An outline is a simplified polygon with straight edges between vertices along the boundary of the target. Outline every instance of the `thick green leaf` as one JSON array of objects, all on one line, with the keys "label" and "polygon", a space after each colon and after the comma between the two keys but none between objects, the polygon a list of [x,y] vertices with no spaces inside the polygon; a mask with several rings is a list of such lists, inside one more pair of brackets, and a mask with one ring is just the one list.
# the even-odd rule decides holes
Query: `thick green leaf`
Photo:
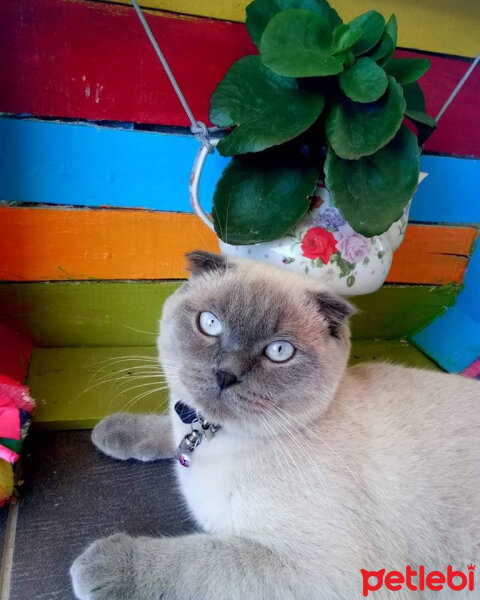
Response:
[{"label": "thick green leaf", "polygon": [[422,111],[417,111],[407,108],[405,114],[414,124],[417,130],[418,143],[421,147],[425,142],[433,133],[437,127],[437,123],[434,118]]},{"label": "thick green leaf", "polygon": [[346,159],[356,159],[362,156],[373,154],[391,140],[400,127],[405,109],[405,102],[402,88],[392,77],[388,77],[389,82],[387,91],[378,101],[370,103],[358,103],[345,98],[333,105],[326,119],[326,130],[328,141],[339,156]]},{"label": "thick green leaf", "polygon": [[260,54],[263,63],[277,74],[292,77],[312,77],[333,75],[340,73],[343,69],[342,61],[331,54],[332,33],[326,20],[320,15],[312,11],[300,9],[294,9],[281,12],[274,16],[268,24],[261,39],[260,48]]},{"label": "thick green leaf", "polygon": [[437,124],[434,118],[424,112],[407,109],[404,114],[413,121],[426,125],[433,128],[437,128]]},{"label": "thick green leaf", "polygon": [[237,245],[268,241],[285,235],[307,211],[309,206],[308,197],[313,193],[318,176],[318,170],[308,159],[292,156],[280,158],[276,152],[266,151],[259,154],[235,157],[226,168],[216,186],[213,204],[213,213],[215,229],[220,238],[227,243]]},{"label": "thick green leaf", "polygon": [[[436,127],[436,122],[430,117],[426,113],[426,104],[424,95],[417,81],[403,86],[404,94],[406,102],[406,108],[405,115],[413,121],[417,130],[418,143],[421,147],[432,134]],[[433,124],[430,119],[435,122]]]},{"label": "thick green leaf", "polygon": [[241,59],[233,65],[212,94],[210,106],[210,120],[220,127],[237,126],[228,136],[219,142],[218,147],[221,154],[230,155],[261,151],[294,138],[310,127],[324,109],[324,99],[321,94],[299,89],[298,83],[295,79],[283,77],[274,73],[263,65],[259,56],[248,56]]},{"label": "thick green leaf", "polygon": [[247,18],[246,23],[247,28],[250,35],[257,47],[259,47],[263,32],[271,19],[278,13],[285,10],[299,8],[313,11],[323,16],[329,24],[329,28],[332,32],[342,21],[334,9],[330,7],[329,3],[325,0],[255,0],[246,7]]},{"label": "thick green leaf", "polygon": [[407,110],[411,110],[423,112],[426,112],[426,105],[425,98],[423,92],[418,83],[419,82],[415,82],[407,85],[402,85],[406,102],[406,106]]},{"label": "thick green leaf", "polygon": [[388,84],[387,76],[384,70],[373,60],[367,57],[359,58],[350,68],[340,74],[339,79],[340,86],[347,96],[352,100],[362,103],[373,102],[379,99],[386,91]]},{"label": "thick green leaf", "polygon": [[333,202],[355,231],[368,237],[381,234],[389,228],[393,222],[400,218],[406,206],[412,197],[417,185],[420,166],[419,153],[416,137],[403,125],[396,136],[384,147],[374,154],[355,161],[345,160],[336,155],[330,146],[325,165],[326,184],[331,194]]},{"label": "thick green leaf", "polygon": [[361,29],[353,29],[349,26],[345,24],[340,25],[334,30],[332,40],[332,54],[340,54],[351,48],[358,40],[361,36],[363,32]]},{"label": "thick green leaf", "polygon": [[385,65],[385,69],[389,75],[393,76],[399,84],[410,84],[414,82],[424,75],[426,71],[430,68],[431,64],[429,60],[421,58],[400,58],[398,59],[392,59]]},{"label": "thick green leaf", "polygon": [[371,10],[359,16],[349,23],[350,27],[355,30],[361,30],[362,34],[358,41],[353,45],[352,50],[355,55],[363,54],[375,46],[379,41],[383,33],[385,26],[385,21],[382,15],[376,11]]},{"label": "thick green leaf", "polygon": [[371,49],[367,54],[371,58],[383,66],[385,64],[392,58],[395,50],[397,39],[397,24],[396,17],[393,13],[387,23],[383,34],[378,44]]}]

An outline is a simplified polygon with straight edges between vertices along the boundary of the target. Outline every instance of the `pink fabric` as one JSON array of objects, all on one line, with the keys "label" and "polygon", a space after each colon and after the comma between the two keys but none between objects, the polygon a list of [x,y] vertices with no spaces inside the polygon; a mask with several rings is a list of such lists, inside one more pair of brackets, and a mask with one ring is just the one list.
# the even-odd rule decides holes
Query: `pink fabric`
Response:
[{"label": "pink fabric", "polygon": [[19,440],[21,436],[21,427],[19,410],[11,398],[0,390],[0,438],[6,438]]},{"label": "pink fabric", "polygon": [[9,396],[13,402],[13,406],[31,413],[34,409],[35,403],[29,394],[29,388],[21,384],[7,376],[0,373],[0,393],[3,393]]},{"label": "pink fabric", "polygon": [[480,377],[480,357],[478,360],[473,363],[466,369],[462,372],[462,375],[473,378]]},{"label": "pink fabric", "polygon": [[19,455],[5,446],[4,446],[0,444],[0,459],[2,459],[12,464],[16,462],[18,460],[19,456]]}]

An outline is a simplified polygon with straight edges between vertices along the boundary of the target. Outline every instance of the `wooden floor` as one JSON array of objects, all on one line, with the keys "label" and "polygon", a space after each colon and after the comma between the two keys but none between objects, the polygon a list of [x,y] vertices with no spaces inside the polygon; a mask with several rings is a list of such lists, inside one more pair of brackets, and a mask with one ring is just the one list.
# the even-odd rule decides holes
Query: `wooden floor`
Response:
[{"label": "wooden floor", "polygon": [[[23,459],[21,498],[17,506],[10,509],[7,528],[7,510],[0,511],[0,535],[4,542],[0,596],[0,600],[73,600],[68,573],[70,564],[86,545],[98,538],[119,531],[140,535],[176,535],[194,530],[194,526],[175,490],[171,461],[160,461],[149,465],[111,460],[100,453],[91,444],[88,428],[106,414],[126,409],[142,411],[163,410],[166,400],[165,391],[149,394],[135,402],[137,395],[159,387],[158,381],[149,376],[144,380],[135,380],[135,374],[142,370],[146,358],[155,356],[155,347],[133,348],[35,348],[27,381],[38,404],[35,426],[26,443]],[[351,362],[385,360],[415,366],[438,368],[412,345],[400,340],[384,341],[354,341]]]}]

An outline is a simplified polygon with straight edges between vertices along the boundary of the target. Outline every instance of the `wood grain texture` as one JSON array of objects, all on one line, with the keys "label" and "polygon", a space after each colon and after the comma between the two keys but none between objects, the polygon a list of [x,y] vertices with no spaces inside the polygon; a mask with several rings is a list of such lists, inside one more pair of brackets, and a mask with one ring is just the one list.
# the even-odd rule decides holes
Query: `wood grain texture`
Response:
[{"label": "wood grain texture", "polygon": [[[0,201],[24,203],[90,206],[137,207],[169,211],[192,212],[188,195],[188,183],[193,162],[200,143],[190,137],[66,123],[25,120],[10,118],[0,118],[0,138],[6,150],[0,153]],[[480,160],[438,156],[422,156],[422,167],[429,175],[418,188],[411,210],[411,219],[425,222],[480,223],[480,203],[478,199],[478,182],[480,178]],[[200,196],[205,210],[209,212],[216,183],[228,160],[215,153],[206,162],[200,186]]]},{"label": "wood grain texture", "polygon": [[8,327],[4,323],[0,323],[0,374],[4,374],[21,383],[24,382],[33,349],[33,344],[30,339]]},{"label": "wood grain texture", "polygon": [[393,264],[388,276],[388,281],[398,283],[414,283],[429,284],[462,283],[472,249],[478,235],[478,229],[474,227],[455,227],[420,225],[408,225],[403,243],[394,254]]},{"label": "wood grain texture", "polygon": [[110,459],[97,451],[90,441],[90,431],[76,432],[40,432],[29,435],[24,464],[24,480],[17,527],[10,600],[75,600],[68,571],[72,562],[95,539],[123,531],[132,535],[176,536],[191,533],[194,527],[177,492],[171,461],[142,464],[132,461],[121,462]]},{"label": "wood grain texture", "polygon": [[[46,116],[178,125],[190,125],[132,8],[95,2],[55,0],[18,1],[0,0],[0,53],[5,67],[0,88],[0,111]],[[179,18],[171,14],[149,14],[148,19],[196,117],[208,123],[209,96],[231,64],[242,56],[256,51],[243,25],[205,19]],[[476,109],[480,100],[480,70],[476,71],[442,119],[441,126],[426,145],[427,150],[451,154],[480,156],[480,140],[470,132],[480,130],[480,112]],[[421,13],[417,21],[407,17],[400,22],[400,31],[411,26],[422,29],[413,41],[428,39],[423,31],[434,32],[461,43],[469,39],[468,29],[456,22],[459,17],[472,29],[480,26],[479,3],[468,0],[457,1],[455,10],[450,0],[401,2],[383,0],[383,8],[389,15],[391,7],[409,13]],[[464,61],[431,55],[432,67],[422,80],[430,113],[436,114],[468,67]],[[354,7],[352,0],[346,16],[362,11],[362,6]],[[437,52],[449,52],[448,43],[442,43]],[[416,48],[417,44],[401,40],[401,45]],[[364,0],[370,9],[379,3]],[[416,56],[411,53],[399,52],[399,56]],[[442,5],[445,1],[450,3],[449,9]],[[450,35],[451,28],[455,28],[455,35]],[[479,46],[475,40],[475,54]]]},{"label": "wood grain texture", "polygon": [[[372,9],[379,10],[387,19],[393,11],[397,16],[399,23],[399,44],[406,47],[467,56],[475,56],[478,51],[478,25],[480,21],[480,9],[477,2],[469,0],[437,0],[433,2],[428,0],[418,0],[414,2],[393,0],[330,0],[330,4],[334,7],[346,23],[363,12]],[[252,0],[142,0],[141,6],[187,14],[239,21],[245,21],[245,8]],[[124,4],[129,4],[129,0],[116,0]]]},{"label": "wood grain texture", "polygon": [[217,237],[193,214],[167,213],[125,210],[99,210],[28,208],[2,207],[0,211],[0,220],[4,233],[0,238],[0,254],[3,258],[0,268],[0,279],[20,281],[51,280],[118,279],[181,279],[187,276],[185,253],[200,248],[218,253]]},{"label": "wood grain texture", "polygon": [[[78,283],[61,282],[57,283],[32,283],[0,284],[0,319],[31,338],[36,346],[50,347],[59,346],[153,346],[158,332],[158,323],[164,300],[179,287],[179,282],[88,282]],[[360,311],[353,318],[353,337],[357,339],[393,339],[416,333],[454,304],[461,286],[422,286],[386,285],[373,294],[357,297],[352,300]]]},{"label": "wood grain texture", "polygon": [[[156,391],[163,386],[160,379],[151,377],[149,371],[146,379],[135,379],[142,371],[142,365],[152,365],[150,361],[143,361],[141,357],[155,357],[157,353],[156,347],[141,347],[104,348],[35,348],[28,377],[28,383],[39,404],[33,425],[37,429],[79,429],[92,427],[103,417],[114,412],[128,411],[139,412],[163,412],[167,406],[167,390]],[[359,362],[389,360],[405,365],[435,368],[431,361],[407,342],[400,340],[360,340],[353,343],[351,363],[355,364]]]},{"label": "wood grain texture", "polygon": [[480,357],[480,247],[478,243],[470,260],[465,280],[465,287],[458,297],[456,304],[419,333],[413,337],[413,341],[427,354],[440,364],[445,370],[453,372],[461,372]]},{"label": "wood grain texture", "polygon": [[[118,279],[182,279],[186,277],[185,253],[195,249],[203,249],[218,252],[217,238],[194,214],[166,213],[126,210],[93,210],[11,207],[2,207],[0,211],[0,220],[4,234],[0,238],[0,254],[4,259],[0,265],[0,280],[19,281],[53,280]],[[404,243],[394,255],[393,267],[386,281],[398,283],[443,284],[462,282],[472,244],[477,234],[477,228],[409,225]]]},{"label": "wood grain texture", "polygon": [[[140,207],[150,209],[191,212],[188,190],[191,168],[200,144],[192,137],[84,125],[0,118],[0,138],[6,151],[0,152],[0,201],[88,206]],[[217,153],[209,158],[203,171],[200,192],[208,211],[217,180],[228,161]]]}]

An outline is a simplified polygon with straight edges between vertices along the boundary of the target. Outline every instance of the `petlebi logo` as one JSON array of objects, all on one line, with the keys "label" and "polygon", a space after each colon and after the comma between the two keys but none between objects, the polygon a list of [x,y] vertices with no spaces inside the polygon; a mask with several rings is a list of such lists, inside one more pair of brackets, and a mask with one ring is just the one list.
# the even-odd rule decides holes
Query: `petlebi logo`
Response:
[{"label": "petlebi logo", "polygon": [[475,565],[470,563],[467,567],[467,572],[456,570],[450,565],[447,566],[446,574],[440,571],[436,571],[426,572],[425,567],[421,565],[416,571],[409,565],[405,568],[405,573],[398,571],[394,571],[386,572],[385,568],[377,571],[369,571],[361,569],[363,581],[363,596],[366,597],[372,592],[378,591],[383,587],[391,591],[398,591],[404,588],[414,591],[423,591],[427,589],[435,591],[440,591],[444,589],[450,589],[454,591],[461,591],[467,589],[474,592],[475,582]]}]

